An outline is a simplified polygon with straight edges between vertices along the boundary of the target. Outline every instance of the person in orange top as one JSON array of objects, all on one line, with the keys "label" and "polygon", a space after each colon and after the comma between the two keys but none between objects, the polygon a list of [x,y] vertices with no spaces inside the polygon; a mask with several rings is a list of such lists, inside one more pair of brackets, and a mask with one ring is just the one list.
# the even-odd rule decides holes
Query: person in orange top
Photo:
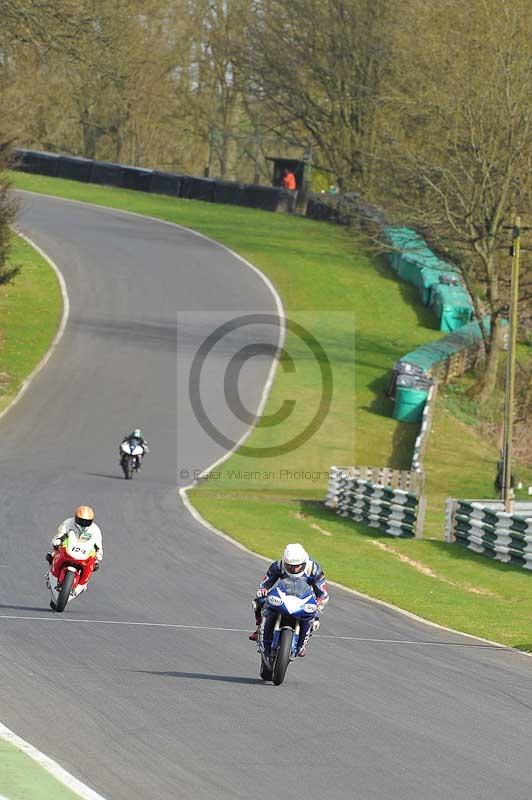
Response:
[{"label": "person in orange top", "polygon": [[283,174],[282,180],[282,184],[283,188],[293,191],[295,191],[297,187],[296,184],[296,179],[294,173],[287,168],[285,168]]}]

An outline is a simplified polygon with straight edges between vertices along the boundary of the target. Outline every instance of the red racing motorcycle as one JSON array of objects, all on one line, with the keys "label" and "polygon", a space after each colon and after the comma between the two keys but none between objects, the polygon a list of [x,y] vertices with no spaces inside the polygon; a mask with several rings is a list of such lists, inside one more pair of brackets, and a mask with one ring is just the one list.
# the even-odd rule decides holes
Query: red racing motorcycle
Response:
[{"label": "red racing motorcycle", "polygon": [[85,592],[96,563],[96,547],[93,535],[86,531],[79,533],[71,529],[63,539],[60,546],[56,550],[49,570],[46,576],[46,584],[51,594],[50,608],[57,612],[63,612],[69,601]]}]

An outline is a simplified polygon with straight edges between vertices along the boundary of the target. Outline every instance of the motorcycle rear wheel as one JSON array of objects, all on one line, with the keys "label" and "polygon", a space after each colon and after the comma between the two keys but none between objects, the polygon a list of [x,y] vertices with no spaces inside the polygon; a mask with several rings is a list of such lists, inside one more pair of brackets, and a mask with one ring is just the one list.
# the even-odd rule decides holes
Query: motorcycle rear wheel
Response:
[{"label": "motorcycle rear wheel", "polygon": [[274,685],[281,685],[285,678],[287,669],[290,659],[293,631],[289,628],[283,628],[281,632],[278,650],[273,669],[272,678]]},{"label": "motorcycle rear wheel", "polygon": [[68,570],[65,574],[63,582],[59,591],[55,607],[55,611],[59,613],[63,612],[68,602],[75,575],[72,571]]}]

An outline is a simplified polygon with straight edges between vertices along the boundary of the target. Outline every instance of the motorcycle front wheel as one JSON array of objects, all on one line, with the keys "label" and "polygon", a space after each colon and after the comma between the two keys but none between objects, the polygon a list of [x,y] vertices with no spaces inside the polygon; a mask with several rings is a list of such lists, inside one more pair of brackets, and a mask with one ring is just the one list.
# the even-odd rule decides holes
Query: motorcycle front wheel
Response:
[{"label": "motorcycle front wheel", "polygon": [[65,574],[63,582],[59,591],[55,607],[56,612],[63,612],[68,602],[75,575],[72,571],[68,570]]},{"label": "motorcycle front wheel", "polygon": [[129,455],[128,457],[124,458],[122,463],[122,467],[124,472],[125,479],[131,479],[132,475],[132,459]]},{"label": "motorcycle front wheel", "polygon": [[273,669],[272,678],[274,685],[281,685],[284,681],[288,665],[290,660],[291,648],[293,632],[291,628],[283,628],[281,632],[278,650]]}]

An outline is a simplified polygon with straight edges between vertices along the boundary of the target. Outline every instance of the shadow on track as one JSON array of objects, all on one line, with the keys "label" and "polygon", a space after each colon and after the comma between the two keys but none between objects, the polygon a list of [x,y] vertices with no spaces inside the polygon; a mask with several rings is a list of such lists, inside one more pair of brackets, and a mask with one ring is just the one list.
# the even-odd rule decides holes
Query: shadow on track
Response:
[{"label": "shadow on track", "polygon": [[81,473],[93,477],[97,477],[109,479],[113,479],[124,480],[124,476],[123,475],[115,474],[95,473],[91,472],[84,472],[86,473]]},{"label": "shadow on track", "polygon": [[252,678],[233,676],[227,676],[207,674],[175,671],[161,671],[139,670],[128,670],[134,672],[157,676],[164,676],[180,678],[187,678],[235,683],[250,684],[254,685],[259,684],[265,685],[261,678]]},{"label": "shadow on track", "polygon": [[33,607],[17,605],[4,604],[0,604],[0,609],[17,610],[29,611],[38,612],[38,611],[43,612],[51,612],[47,604],[37,607]]}]

